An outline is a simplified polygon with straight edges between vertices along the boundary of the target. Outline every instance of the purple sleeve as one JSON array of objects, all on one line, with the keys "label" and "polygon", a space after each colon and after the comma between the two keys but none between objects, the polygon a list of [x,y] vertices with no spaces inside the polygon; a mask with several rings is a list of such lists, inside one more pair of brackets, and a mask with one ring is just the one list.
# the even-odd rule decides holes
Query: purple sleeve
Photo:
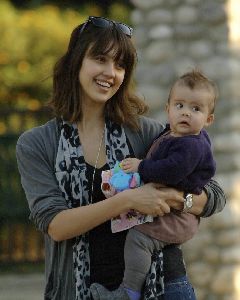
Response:
[{"label": "purple sleeve", "polygon": [[140,175],[144,182],[153,182],[172,185],[176,185],[193,172],[193,171],[202,159],[202,146],[198,139],[193,139],[188,138],[184,139],[176,139],[171,145],[168,150],[168,154],[166,158],[157,160],[147,159],[142,160],[139,166],[139,170]]}]

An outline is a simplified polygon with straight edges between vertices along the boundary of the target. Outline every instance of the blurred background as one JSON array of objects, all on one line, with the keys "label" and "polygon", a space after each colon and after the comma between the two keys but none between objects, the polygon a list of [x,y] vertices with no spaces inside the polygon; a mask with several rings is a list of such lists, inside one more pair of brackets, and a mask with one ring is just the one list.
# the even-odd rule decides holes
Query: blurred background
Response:
[{"label": "blurred background", "polygon": [[217,104],[214,123],[209,130],[213,143],[214,153],[217,164],[217,179],[223,187],[227,196],[227,204],[223,212],[201,222],[199,233],[183,247],[189,275],[196,290],[198,300],[240,300],[240,294],[240,117],[240,0],[95,0],[63,1],[31,0],[26,1],[16,0],[0,0],[0,226],[0,300],[39,300],[43,298],[44,247],[42,236],[28,220],[29,212],[26,199],[21,186],[15,158],[15,146],[19,135],[27,129],[42,124],[51,118],[51,112],[47,109],[46,104],[51,94],[52,78],[52,68],[56,60],[65,52],[70,34],[74,27],[85,21],[89,15],[102,16],[121,21],[133,26],[134,30],[134,39],[138,52],[138,66],[136,72],[136,82],[139,93],[144,96],[150,107],[150,115],[164,123],[165,117],[164,108],[170,86],[177,76],[195,67],[202,69],[219,87],[220,96]]}]

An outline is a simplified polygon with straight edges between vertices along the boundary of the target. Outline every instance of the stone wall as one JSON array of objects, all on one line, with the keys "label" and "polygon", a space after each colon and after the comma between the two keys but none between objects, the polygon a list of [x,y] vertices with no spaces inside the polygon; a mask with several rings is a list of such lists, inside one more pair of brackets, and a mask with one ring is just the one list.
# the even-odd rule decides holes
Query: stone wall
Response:
[{"label": "stone wall", "polygon": [[[139,93],[145,97],[151,108],[151,116],[158,119],[162,122],[166,120],[164,109],[170,86],[174,79],[179,75],[195,67],[199,67],[211,78],[216,81],[219,88],[220,95],[215,114],[215,123],[209,130],[213,141],[214,153],[217,163],[217,171],[216,178],[224,187],[227,197],[227,204],[223,212],[208,219],[202,219],[199,232],[193,239],[184,245],[184,254],[187,265],[188,273],[195,288],[198,300],[240,300],[240,178],[240,40],[231,41],[230,23],[233,14],[238,10],[236,15],[239,19],[240,11],[239,0],[131,0],[135,7],[132,16],[135,42],[138,50],[139,62],[136,74]],[[234,2],[238,4],[231,12],[229,6]]]}]

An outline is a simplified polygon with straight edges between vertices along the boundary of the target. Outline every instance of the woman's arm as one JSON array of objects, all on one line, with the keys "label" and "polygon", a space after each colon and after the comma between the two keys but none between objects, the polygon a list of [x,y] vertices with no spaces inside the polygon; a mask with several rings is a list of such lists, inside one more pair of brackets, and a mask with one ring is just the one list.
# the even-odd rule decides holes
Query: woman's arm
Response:
[{"label": "woman's arm", "polygon": [[206,186],[205,184],[204,191],[207,195],[207,199],[205,205],[203,205],[202,210],[199,215],[201,217],[208,217],[214,214],[222,211],[225,206],[226,202],[226,197],[224,192],[218,182],[213,179],[212,178]]},{"label": "woman's arm", "polygon": [[176,193],[167,189],[163,190],[159,190],[152,184],[147,184],[138,188],[124,191],[102,201],[87,206],[64,210],[56,215],[49,224],[48,233],[54,240],[59,241],[68,239],[82,234],[88,231],[114,217],[131,209],[135,209],[135,210],[145,214],[157,215],[161,216],[170,212],[170,208],[166,202],[166,200],[170,197],[176,201],[183,201],[183,198]]},{"label": "woman's arm", "polygon": [[130,209],[130,201],[127,201],[127,195],[123,192],[105,200],[89,205],[71,209],[67,209],[60,212],[53,218],[48,227],[48,233],[54,241],[60,241],[72,238],[83,234],[97,226],[118,215]]},{"label": "woman's arm", "polygon": [[209,182],[204,188],[201,194],[199,195],[193,195],[193,207],[187,212],[189,212],[196,215],[200,217],[208,217],[223,210],[224,207],[226,203],[226,198],[224,192],[220,186],[216,181],[212,179]]},{"label": "woman's arm", "polygon": [[[193,195],[193,206],[188,212],[198,216],[201,217],[208,217],[223,210],[224,207],[226,203],[226,198],[224,192],[220,186],[215,180],[211,179],[207,185],[204,188],[201,194],[199,195]],[[175,200],[170,199],[172,200],[167,201],[170,207],[171,207],[178,210],[182,210],[183,206],[182,203],[180,203]],[[180,195],[183,195],[183,192],[179,192]]]}]

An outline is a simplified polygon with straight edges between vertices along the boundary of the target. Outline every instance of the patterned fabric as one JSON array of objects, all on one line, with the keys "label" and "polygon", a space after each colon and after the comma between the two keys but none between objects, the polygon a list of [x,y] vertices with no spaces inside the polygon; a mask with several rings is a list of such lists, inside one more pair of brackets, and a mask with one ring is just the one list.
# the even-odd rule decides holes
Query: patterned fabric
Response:
[{"label": "patterned fabric", "polygon": [[144,290],[144,296],[143,300],[159,300],[163,299],[164,290],[164,286],[163,265],[163,254],[162,250],[153,253],[152,258],[152,262],[151,267],[146,279],[146,282]]},{"label": "patterned fabric", "polygon": [[[91,197],[86,176],[86,164],[84,159],[82,146],[80,141],[76,124],[72,124],[62,121],[61,126],[57,157],[56,158],[55,172],[57,180],[63,196],[66,200],[68,207],[71,208],[88,205],[90,201]],[[89,286],[90,288],[90,268],[89,245],[89,235],[87,233],[75,238],[75,242],[73,246],[73,259],[76,288],[76,296],[75,300],[91,300]],[[113,168],[117,160],[119,161],[131,155],[127,144],[126,137],[123,127],[106,120],[105,125],[105,141],[107,161],[109,168]],[[144,296],[144,300],[160,299],[155,297],[163,293],[162,258],[162,252],[154,255],[152,261],[151,271],[148,275],[146,285]]]},{"label": "patterned fabric", "polygon": [[[88,184],[86,177],[86,164],[84,159],[82,146],[79,138],[77,126],[76,124],[70,124],[62,120],[58,150],[55,168],[57,181],[69,208],[88,205],[91,198],[89,193]],[[90,269],[89,246],[89,241],[88,232],[76,238],[73,248],[73,258],[76,287],[76,300],[91,300],[89,288],[90,284]],[[105,126],[105,140],[108,168],[113,168],[117,160],[121,160],[130,155],[129,149],[126,140],[125,132],[121,126],[114,124],[109,121],[106,121]]]}]

